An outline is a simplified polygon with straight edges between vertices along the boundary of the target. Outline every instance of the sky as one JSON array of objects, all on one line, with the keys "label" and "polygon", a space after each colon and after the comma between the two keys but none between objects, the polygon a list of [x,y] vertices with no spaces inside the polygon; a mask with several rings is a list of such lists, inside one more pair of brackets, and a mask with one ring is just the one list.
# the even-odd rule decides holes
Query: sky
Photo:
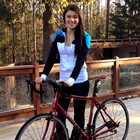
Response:
[{"label": "sky", "polygon": [[[106,1],[108,0],[102,0],[102,5],[105,6],[106,5]],[[110,3],[114,2],[116,0],[110,0]]]}]

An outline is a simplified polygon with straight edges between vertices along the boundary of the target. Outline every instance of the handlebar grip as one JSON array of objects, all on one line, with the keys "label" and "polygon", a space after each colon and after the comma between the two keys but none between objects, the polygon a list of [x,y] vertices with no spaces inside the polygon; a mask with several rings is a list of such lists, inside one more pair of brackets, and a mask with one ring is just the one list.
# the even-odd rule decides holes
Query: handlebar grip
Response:
[{"label": "handlebar grip", "polygon": [[[62,91],[62,87],[64,86],[64,82],[59,83],[55,80],[47,80],[42,82],[43,83],[48,83],[52,85],[53,85],[53,87],[57,89],[57,90],[62,96],[66,97],[70,97],[71,95],[72,94],[67,94]],[[36,82],[33,82],[29,77],[28,79],[27,77],[26,82],[31,85],[32,89],[37,93],[41,94],[44,92],[42,91],[38,91],[35,86],[36,84]]]},{"label": "handlebar grip", "polygon": [[62,82],[58,84],[60,85],[61,83],[61,86],[60,91],[59,91],[62,96],[67,97],[71,97],[71,94],[64,93],[62,90],[63,85],[64,87],[64,82]]},{"label": "handlebar grip", "polygon": [[36,86],[36,82],[33,82],[30,78],[26,78],[26,82],[30,85],[31,85],[31,87],[33,90],[34,91],[39,94],[42,94],[44,92],[40,90],[40,91],[36,89],[35,84]]},{"label": "handlebar grip", "polygon": [[70,94],[64,93],[62,90],[63,85],[64,87],[64,82],[60,82],[59,84],[56,80],[45,80],[47,81],[43,81],[52,85],[56,88],[57,88],[58,92],[63,96],[66,97],[70,97],[72,95]]}]

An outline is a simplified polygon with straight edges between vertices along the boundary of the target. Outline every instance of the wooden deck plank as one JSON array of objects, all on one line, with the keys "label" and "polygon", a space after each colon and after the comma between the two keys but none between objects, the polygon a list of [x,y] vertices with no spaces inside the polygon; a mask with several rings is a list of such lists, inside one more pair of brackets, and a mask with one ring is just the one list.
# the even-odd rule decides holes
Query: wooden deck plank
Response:
[{"label": "wooden deck plank", "polygon": [[140,140],[140,98],[133,98],[135,99],[130,99],[123,102],[126,104],[126,105],[128,109],[130,122],[129,132],[128,135],[127,140]]}]

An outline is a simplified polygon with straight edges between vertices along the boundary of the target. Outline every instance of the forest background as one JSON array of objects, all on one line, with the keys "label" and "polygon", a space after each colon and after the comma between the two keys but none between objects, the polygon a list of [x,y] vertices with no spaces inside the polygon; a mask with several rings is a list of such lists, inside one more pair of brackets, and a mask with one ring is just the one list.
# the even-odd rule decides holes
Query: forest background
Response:
[{"label": "forest background", "polygon": [[[125,39],[140,38],[140,0],[79,0],[0,0],[0,66],[4,66],[13,63],[22,62],[37,61],[41,61],[45,62],[48,56],[51,44],[52,39],[55,31],[65,27],[62,14],[64,9],[69,3],[73,3],[78,5],[82,12],[84,24],[85,31],[86,31],[91,35],[92,39]],[[105,5],[102,4],[105,3]]]}]

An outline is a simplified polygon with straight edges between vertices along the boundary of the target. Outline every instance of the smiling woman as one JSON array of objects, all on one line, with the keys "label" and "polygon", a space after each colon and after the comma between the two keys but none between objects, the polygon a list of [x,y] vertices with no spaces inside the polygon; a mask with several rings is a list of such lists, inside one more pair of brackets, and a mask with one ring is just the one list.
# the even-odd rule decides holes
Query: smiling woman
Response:
[{"label": "smiling woman", "polygon": [[[59,69],[60,75],[58,82],[64,82],[64,87],[62,88],[63,92],[72,94],[73,95],[86,96],[88,95],[89,87],[87,68],[85,61],[88,51],[90,47],[90,38],[89,34],[84,31],[84,30],[81,13],[79,8],[75,5],[68,5],[65,10],[63,15],[63,19],[65,23],[66,27],[66,28],[57,31],[54,36],[49,56],[44,68],[43,73],[40,77],[36,78],[36,83],[42,83],[42,81],[46,79],[55,61],[58,54],[60,55],[60,65]],[[74,119],[77,124],[83,129],[84,129],[84,116],[86,101],[84,100],[78,100],[74,99]],[[70,99],[68,99],[60,97],[58,102],[67,112],[69,104],[70,103]],[[74,139],[78,140],[80,135],[77,131],[77,130],[73,129],[71,137],[71,140],[75,140]],[[62,114],[62,113],[58,111],[58,116],[63,122],[66,126],[66,119]],[[57,134],[57,140],[62,139],[62,134]],[[57,131],[61,131],[61,129],[57,124],[56,127]]]}]

